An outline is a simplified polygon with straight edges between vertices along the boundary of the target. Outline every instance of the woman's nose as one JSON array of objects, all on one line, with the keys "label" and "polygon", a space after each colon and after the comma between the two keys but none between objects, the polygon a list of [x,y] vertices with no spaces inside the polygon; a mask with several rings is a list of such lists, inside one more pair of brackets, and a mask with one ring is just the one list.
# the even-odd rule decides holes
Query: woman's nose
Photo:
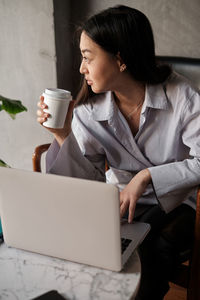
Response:
[{"label": "woman's nose", "polygon": [[82,75],[83,74],[87,73],[87,68],[85,66],[83,61],[82,61],[80,66],[79,71]]}]

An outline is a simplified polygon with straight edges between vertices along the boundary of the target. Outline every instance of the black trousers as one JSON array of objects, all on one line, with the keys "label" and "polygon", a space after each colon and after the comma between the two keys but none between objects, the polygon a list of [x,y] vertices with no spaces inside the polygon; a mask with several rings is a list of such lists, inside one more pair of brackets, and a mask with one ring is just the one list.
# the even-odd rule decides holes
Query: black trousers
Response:
[{"label": "black trousers", "polygon": [[135,220],[148,223],[151,225],[151,230],[146,238],[140,246],[138,250],[140,256],[142,269],[140,288],[136,300],[161,300],[169,289],[169,282],[173,275],[179,262],[180,253],[192,247],[193,240],[195,217],[195,212],[192,208],[185,204],[182,204],[171,212],[167,214],[163,211],[162,211],[158,205],[154,205]]}]

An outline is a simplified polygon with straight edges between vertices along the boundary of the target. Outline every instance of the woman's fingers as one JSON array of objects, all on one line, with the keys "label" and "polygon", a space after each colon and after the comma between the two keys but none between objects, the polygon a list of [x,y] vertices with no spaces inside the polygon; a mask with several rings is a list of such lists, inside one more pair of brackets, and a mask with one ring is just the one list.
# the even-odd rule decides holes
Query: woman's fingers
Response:
[{"label": "woman's fingers", "polygon": [[37,104],[37,106],[41,109],[48,108],[47,104],[45,103],[44,102],[44,97],[42,96],[40,96],[40,100]]},{"label": "woman's fingers", "polygon": [[130,224],[133,221],[135,209],[136,203],[137,202],[132,199],[128,200],[130,199],[122,200],[121,198],[120,203],[120,217],[122,218],[126,212],[128,210],[129,210],[128,221]]},{"label": "woman's fingers", "polygon": [[47,113],[42,110],[49,107],[44,103],[44,97],[42,96],[40,96],[40,100],[37,104],[37,105],[39,109],[37,111],[37,122],[41,124],[43,124],[46,120],[47,122],[47,118],[51,115]]},{"label": "woman's fingers", "polygon": [[125,203],[120,203],[120,208],[121,214],[122,216],[126,207],[126,210],[129,206],[129,214],[128,223],[132,222],[134,216],[136,204],[138,200],[142,195],[145,191],[148,184],[150,183],[151,179],[151,175],[148,169],[143,169],[145,170],[142,170],[134,176],[124,189],[120,192],[120,196],[121,200]]},{"label": "woman's fingers", "polygon": [[44,114],[43,110],[38,109],[37,111],[37,115],[38,117],[42,117]]},{"label": "woman's fingers", "polygon": [[136,201],[134,202],[135,201],[130,201],[129,208],[128,222],[131,223],[133,221],[135,210],[136,205]]},{"label": "woman's fingers", "polygon": [[127,200],[123,199],[122,194],[120,194],[121,198],[120,196],[120,217],[122,218],[126,212],[129,206],[129,201],[130,200],[126,199]]},{"label": "woman's fingers", "polygon": [[[66,116],[65,123],[63,128],[54,128],[46,127],[46,129],[52,133],[60,146],[62,145],[66,137],[70,134],[71,130],[71,124],[74,106],[75,104],[75,100],[71,100],[73,101],[70,101],[68,109]],[[49,107],[44,103],[44,97],[42,96],[40,96],[40,100],[37,104],[38,108],[37,113],[37,122],[43,125],[43,124],[51,115],[43,110]]]},{"label": "woman's fingers", "polygon": [[46,105],[43,101],[39,101],[37,104],[38,107],[42,109],[47,108],[48,108],[47,103]]},{"label": "woman's fingers", "polygon": [[130,191],[127,191],[127,186],[125,189],[120,192],[120,217],[122,218],[128,210],[128,222],[131,223],[133,221],[137,199],[132,192],[130,194]]}]

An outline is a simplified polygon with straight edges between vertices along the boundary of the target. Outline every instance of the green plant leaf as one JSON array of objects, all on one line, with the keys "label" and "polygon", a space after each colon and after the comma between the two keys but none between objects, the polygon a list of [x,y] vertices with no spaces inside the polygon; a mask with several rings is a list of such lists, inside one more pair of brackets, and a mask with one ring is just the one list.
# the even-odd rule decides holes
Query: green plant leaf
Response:
[{"label": "green plant leaf", "polygon": [[3,160],[0,159],[0,167],[6,167],[10,168],[10,166],[6,164]]},{"label": "green plant leaf", "polygon": [[7,98],[4,97],[0,95],[0,102],[1,100],[2,104],[0,104],[0,111],[4,110],[10,115],[12,119],[14,119],[16,114],[25,111],[27,111],[27,109],[22,103],[20,100],[14,100]]}]

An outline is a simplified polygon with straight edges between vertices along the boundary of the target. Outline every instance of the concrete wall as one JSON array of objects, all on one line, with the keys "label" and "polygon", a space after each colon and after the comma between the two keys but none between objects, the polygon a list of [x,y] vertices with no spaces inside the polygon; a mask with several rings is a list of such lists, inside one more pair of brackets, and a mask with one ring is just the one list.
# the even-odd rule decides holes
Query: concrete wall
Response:
[{"label": "concrete wall", "polygon": [[46,87],[56,86],[56,59],[54,34],[53,5],[52,1],[46,0],[4,0],[0,0],[0,94],[10,98],[22,100],[23,104],[28,108],[28,112],[19,113],[14,121],[4,112],[0,112],[0,157],[13,167],[17,168],[32,169],[31,158],[34,147],[39,144],[52,140],[51,135],[36,122],[36,115],[37,103],[39,96]]},{"label": "concrete wall", "polygon": [[[126,5],[140,10],[147,15],[151,23],[154,34],[157,55],[182,56],[200,58],[200,37],[199,33],[200,23],[200,0],[137,0],[86,0],[82,1],[78,0],[72,0],[71,5],[70,22],[71,26],[83,21],[87,17],[99,11],[112,6],[120,4]],[[79,76],[77,57],[75,55],[71,58],[75,60],[72,65],[72,75],[73,79],[72,86],[73,91],[77,92],[77,84]],[[73,54],[76,53],[76,49],[73,49]]]},{"label": "concrete wall", "polygon": [[[4,112],[0,112],[0,157],[6,161],[13,167],[27,169],[32,169],[31,161],[32,151],[36,145],[51,141],[53,137],[36,122],[36,106],[39,96],[45,87],[56,87],[58,75],[58,86],[71,89],[75,92],[78,88],[78,60],[74,58],[74,45],[72,40],[74,28],[85,16],[110,6],[118,4],[125,4],[139,9],[147,15],[153,27],[156,44],[156,54],[161,55],[171,55],[195,57],[200,57],[200,37],[199,33],[200,23],[200,0],[125,0],[118,1],[108,0],[12,0],[0,0],[0,94],[16,99],[21,99],[28,111],[18,115],[15,121],[11,120]],[[56,43],[55,47],[54,7],[55,7]],[[73,80],[70,78],[73,72]]]},{"label": "concrete wall", "polygon": [[200,23],[200,0],[125,0],[117,1],[119,0],[87,0],[90,4],[90,10],[92,14],[100,10],[114,5],[121,4],[130,6],[140,10],[147,15],[152,25],[156,43],[156,53],[159,55],[168,55],[192,57],[200,58],[200,37],[199,33]]}]

